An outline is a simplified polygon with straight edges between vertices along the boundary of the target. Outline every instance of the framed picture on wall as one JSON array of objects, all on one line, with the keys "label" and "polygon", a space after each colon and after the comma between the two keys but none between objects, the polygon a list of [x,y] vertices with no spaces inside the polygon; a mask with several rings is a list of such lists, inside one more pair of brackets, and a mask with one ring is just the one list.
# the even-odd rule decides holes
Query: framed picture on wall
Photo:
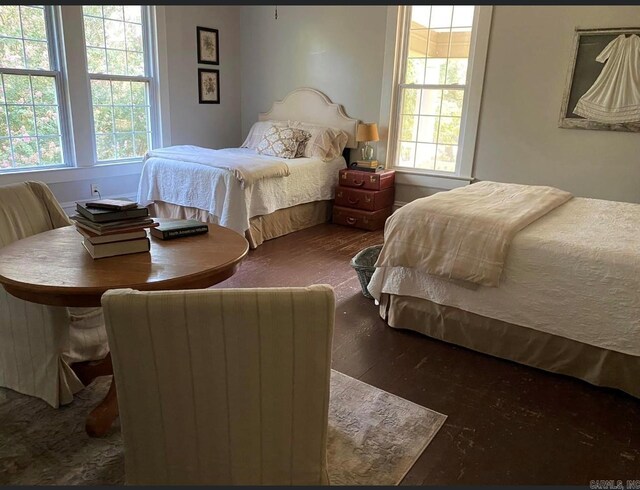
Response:
[{"label": "framed picture on wall", "polygon": [[560,128],[640,132],[640,121],[638,117],[640,109],[636,101],[625,101],[625,94],[633,93],[628,86],[637,83],[627,77],[634,71],[626,63],[633,59],[632,55],[627,56],[625,51],[632,51],[636,49],[640,28],[597,28],[592,29],[576,29],[569,70],[562,102],[559,124]]},{"label": "framed picture on wall", "polygon": [[220,104],[220,90],[219,69],[212,69],[198,68],[199,94],[199,103],[204,104]]},{"label": "framed picture on wall", "polygon": [[204,64],[219,65],[219,37],[217,29],[207,28],[197,26],[197,60],[199,64]]}]

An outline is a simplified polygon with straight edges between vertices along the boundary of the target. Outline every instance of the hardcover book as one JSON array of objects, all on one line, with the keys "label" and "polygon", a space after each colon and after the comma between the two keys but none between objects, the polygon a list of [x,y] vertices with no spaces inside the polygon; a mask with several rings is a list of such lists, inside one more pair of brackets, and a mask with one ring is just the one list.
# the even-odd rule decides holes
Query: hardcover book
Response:
[{"label": "hardcover book", "polygon": [[87,240],[93,244],[96,245],[115,242],[145,238],[147,237],[147,233],[145,229],[140,229],[129,231],[126,230],[114,233],[99,235],[94,232],[78,227],[77,226],[77,231]]},{"label": "hardcover book", "polygon": [[153,227],[159,225],[151,218],[144,218],[129,220],[124,220],[102,223],[98,223],[87,219],[82,216],[75,215],[70,218],[75,221],[77,226],[92,232],[98,235],[103,235],[116,232],[131,231]]},{"label": "hardcover book", "polygon": [[374,173],[379,171],[382,170],[375,167],[362,166],[358,165],[352,165],[349,170],[356,170],[366,172]]},{"label": "hardcover book", "polygon": [[83,241],[83,245],[90,255],[95,259],[135,253],[148,252],[150,249],[150,242],[148,238],[139,239],[109,243],[95,245],[85,238]]},{"label": "hardcover book", "polygon": [[356,166],[363,167],[367,167],[378,168],[380,165],[378,161],[376,160],[358,160],[354,162]]},{"label": "hardcover book", "polygon": [[103,209],[119,211],[137,208],[138,204],[132,201],[121,199],[101,199],[93,201],[87,201],[85,204],[87,208]]},{"label": "hardcover book", "polygon": [[150,230],[152,236],[160,239],[165,240],[186,236],[190,236],[207,233],[208,231],[208,224],[194,220],[171,220],[161,222],[160,225]]},{"label": "hardcover book", "polygon": [[146,217],[150,214],[147,208],[136,205],[138,207],[122,210],[104,209],[92,208],[87,206],[87,203],[77,202],[76,207],[77,211],[80,215],[89,220],[96,223],[102,223],[112,221]]}]

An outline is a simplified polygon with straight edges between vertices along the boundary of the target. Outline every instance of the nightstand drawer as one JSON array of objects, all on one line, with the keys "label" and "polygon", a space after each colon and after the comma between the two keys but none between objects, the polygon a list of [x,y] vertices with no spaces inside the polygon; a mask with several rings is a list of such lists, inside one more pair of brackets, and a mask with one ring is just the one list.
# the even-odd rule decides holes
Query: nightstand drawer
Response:
[{"label": "nightstand drawer", "polygon": [[392,207],[390,207],[376,211],[366,211],[338,206],[334,205],[333,210],[333,222],[342,225],[350,226],[371,231],[384,228],[385,221],[392,213]]},{"label": "nightstand drawer", "polygon": [[374,211],[389,207],[393,205],[394,195],[394,188],[389,188],[379,191],[359,189],[339,186],[336,190],[335,201],[335,205],[370,211]]},{"label": "nightstand drawer", "polygon": [[386,170],[374,173],[349,169],[341,169],[339,175],[339,185],[371,190],[381,190],[394,187],[395,178],[395,170]]}]

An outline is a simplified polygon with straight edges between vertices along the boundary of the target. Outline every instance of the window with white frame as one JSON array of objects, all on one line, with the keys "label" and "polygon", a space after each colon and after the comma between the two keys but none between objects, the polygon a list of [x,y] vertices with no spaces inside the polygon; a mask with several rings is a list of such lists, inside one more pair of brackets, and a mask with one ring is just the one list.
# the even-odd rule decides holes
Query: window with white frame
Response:
[{"label": "window with white frame", "polygon": [[62,82],[57,47],[52,38],[54,34],[52,8],[47,6],[29,5],[2,5],[0,12],[0,171],[49,166],[64,165],[66,153],[63,149],[63,132],[67,130],[61,114]]},{"label": "window with white frame", "polygon": [[87,167],[95,164],[139,162],[149,148],[160,146],[158,85],[157,68],[154,62],[156,51],[155,7],[127,5],[83,6],[0,5],[0,173],[39,170],[53,167],[70,166]]},{"label": "window with white frame", "polygon": [[396,89],[396,121],[394,163],[395,167],[444,174],[459,174],[466,112],[473,35],[475,27],[476,7],[472,6],[433,5],[405,7],[404,30],[399,38],[403,44],[401,66]]},{"label": "window with white frame", "polygon": [[83,6],[83,12],[87,67],[90,80],[96,161],[100,162],[141,158],[150,146],[152,135],[150,94],[152,82],[149,51],[146,41],[148,34],[147,12],[140,6],[105,5],[101,6]]}]

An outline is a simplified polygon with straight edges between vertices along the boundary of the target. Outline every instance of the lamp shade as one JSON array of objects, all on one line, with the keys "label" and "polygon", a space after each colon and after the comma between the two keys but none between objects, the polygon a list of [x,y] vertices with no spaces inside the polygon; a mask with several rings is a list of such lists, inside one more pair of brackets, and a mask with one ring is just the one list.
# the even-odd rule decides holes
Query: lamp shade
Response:
[{"label": "lamp shade", "polygon": [[358,142],[379,141],[378,129],[376,123],[361,123],[358,125],[356,139]]}]

